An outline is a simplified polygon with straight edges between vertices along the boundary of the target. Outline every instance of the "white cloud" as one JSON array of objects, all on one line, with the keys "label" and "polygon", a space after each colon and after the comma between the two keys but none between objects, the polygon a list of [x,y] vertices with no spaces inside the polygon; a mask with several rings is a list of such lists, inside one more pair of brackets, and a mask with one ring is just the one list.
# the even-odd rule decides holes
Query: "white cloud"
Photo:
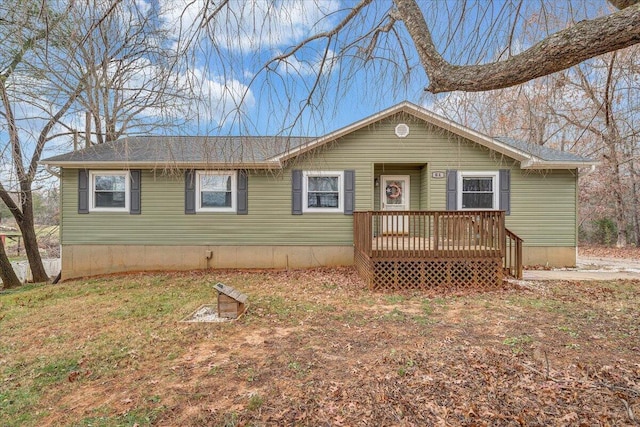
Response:
[{"label": "white cloud", "polygon": [[179,80],[185,85],[190,85],[198,95],[198,99],[188,100],[188,105],[183,105],[186,109],[197,112],[197,120],[214,123],[223,127],[228,124],[228,120],[244,114],[255,105],[255,99],[251,90],[243,83],[235,79],[223,76],[209,77],[202,69],[196,69],[182,75]]},{"label": "white cloud", "polygon": [[207,35],[212,43],[217,47],[231,51],[252,52],[291,45],[310,35],[326,29],[331,25],[331,16],[341,7],[338,0],[259,0],[253,1],[231,0],[227,6],[221,9],[215,17],[209,19],[215,8],[215,3],[204,0],[161,0],[162,15],[168,27],[183,31],[182,36],[193,34],[206,22]]},{"label": "white cloud", "polygon": [[[235,113],[245,113],[254,106],[255,102],[252,92],[244,83],[230,76],[209,76],[206,71],[201,68],[189,69],[179,74],[165,75],[160,68],[146,59],[140,58],[130,68],[134,71],[129,74],[124,84],[125,90],[120,96],[142,98],[146,87],[151,90],[159,84],[158,79],[168,79],[171,93],[176,95],[169,94],[171,107],[162,109],[154,106],[149,106],[139,112],[139,116],[150,118],[171,116],[177,120],[208,122],[215,126],[224,126],[227,117],[231,116]],[[127,104],[126,98],[122,103]]]}]

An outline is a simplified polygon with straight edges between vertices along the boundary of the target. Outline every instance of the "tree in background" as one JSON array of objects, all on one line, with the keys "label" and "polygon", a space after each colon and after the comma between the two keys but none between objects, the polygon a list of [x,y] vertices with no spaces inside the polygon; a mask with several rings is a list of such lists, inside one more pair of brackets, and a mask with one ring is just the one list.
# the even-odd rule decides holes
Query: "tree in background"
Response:
[{"label": "tree in background", "polygon": [[[21,231],[27,255],[35,281],[46,281],[47,276],[39,254],[33,214],[32,186],[38,171],[38,161],[51,132],[62,116],[68,112],[82,88],[82,81],[76,81],[69,96],[44,99],[33,85],[42,75],[36,72],[36,65],[50,60],[47,49],[48,45],[47,40],[60,26],[66,10],[56,12],[45,9],[39,10],[33,2],[3,2],[1,6],[1,15],[5,17],[2,29],[2,45],[0,61],[0,94],[2,108],[0,112],[8,139],[3,150],[3,160],[12,166],[8,177],[4,177],[0,183],[0,198],[9,209]],[[20,282],[12,269],[3,245],[0,243],[0,276],[5,288],[18,286]],[[25,132],[21,126],[24,122],[23,112],[33,107],[39,119],[39,131],[31,129]],[[27,146],[24,142],[25,138],[31,140],[32,145]],[[17,201],[11,196],[15,191],[18,195]]]},{"label": "tree in background", "polygon": [[434,108],[442,114],[494,136],[510,136],[534,144],[550,146],[563,151],[572,151],[590,157],[598,158],[603,162],[598,169],[581,175],[580,218],[583,238],[624,247],[629,240],[639,244],[640,230],[639,223],[640,206],[637,190],[640,186],[638,174],[640,157],[640,86],[637,79],[640,74],[640,47],[633,47],[598,57],[565,71],[516,87],[482,93],[456,93],[440,99]]},{"label": "tree in background", "polygon": [[[40,255],[35,228],[33,184],[47,175],[37,166],[44,150],[54,144],[67,146],[77,134],[86,134],[86,140],[97,143],[111,141],[128,131],[132,133],[150,129],[165,123],[165,118],[174,119],[179,112],[175,102],[165,100],[176,96],[185,86],[177,83],[173,68],[175,56],[171,46],[162,42],[166,35],[157,23],[161,21],[156,10],[143,2],[68,2],[62,9],[58,3],[14,0],[2,2],[0,8],[2,18],[0,50],[0,114],[3,139],[3,161],[11,167],[0,177],[0,198],[9,209],[21,232],[34,281],[39,282],[48,280]],[[5,287],[18,286],[18,280],[10,266],[5,250],[0,248],[0,275]],[[94,129],[85,120],[87,110]],[[172,114],[164,114],[170,107]]]},{"label": "tree in background", "polygon": [[[89,121],[85,121],[85,138],[90,134],[91,143],[97,144],[114,141],[125,134],[148,133],[169,126],[180,126],[187,118],[186,106],[197,97],[179,73],[180,59],[170,41],[175,35],[175,29],[164,25],[160,10],[149,3],[124,1],[109,5],[99,0],[91,0],[72,9],[65,23],[67,33],[74,48],[72,52],[64,51],[60,53],[68,63],[67,71],[74,81],[84,80],[84,87],[77,99],[77,108],[87,114]],[[62,123],[71,131],[78,132],[73,123]]]},{"label": "tree in background", "polygon": [[551,113],[563,120],[577,132],[581,132],[580,139],[575,142],[584,144],[590,141],[601,158],[604,175],[600,177],[606,184],[606,193],[594,201],[585,201],[589,207],[608,200],[608,217],[614,219],[617,235],[615,241],[617,247],[624,247],[630,239],[637,243],[640,232],[638,224],[639,206],[638,195],[635,189],[639,187],[638,175],[640,140],[640,86],[637,81],[640,70],[639,48],[636,47],[602,56],[591,61],[588,66],[584,64],[560,75],[558,80],[568,93],[581,96],[579,104],[569,102],[567,96],[560,108],[553,108]]}]

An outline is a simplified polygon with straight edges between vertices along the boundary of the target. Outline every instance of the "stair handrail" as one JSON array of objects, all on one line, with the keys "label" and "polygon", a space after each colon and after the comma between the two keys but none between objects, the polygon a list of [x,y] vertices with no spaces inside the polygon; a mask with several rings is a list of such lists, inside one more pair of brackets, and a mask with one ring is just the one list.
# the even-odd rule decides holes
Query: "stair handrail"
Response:
[{"label": "stair handrail", "polygon": [[503,259],[504,271],[511,276],[519,279],[523,279],[523,258],[522,253],[523,239],[509,229],[505,227],[505,251]]}]

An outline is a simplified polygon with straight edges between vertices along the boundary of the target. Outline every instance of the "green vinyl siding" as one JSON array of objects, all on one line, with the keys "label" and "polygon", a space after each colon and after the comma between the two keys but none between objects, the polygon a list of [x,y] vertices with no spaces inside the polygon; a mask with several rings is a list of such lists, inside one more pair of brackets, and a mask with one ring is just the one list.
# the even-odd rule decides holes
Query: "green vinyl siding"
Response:
[{"label": "green vinyl siding", "polygon": [[507,217],[506,225],[525,240],[525,246],[577,246],[576,221],[576,194],[577,182],[576,171],[563,170],[545,171],[534,171],[512,170],[511,201],[511,215]]},{"label": "green vinyl siding", "polygon": [[[311,236],[315,245],[332,245],[338,243],[350,244],[352,217],[341,214],[306,214],[302,216],[291,216],[290,192],[290,176],[249,175],[249,215],[237,215],[233,213],[216,213],[210,212],[184,215],[184,183],[182,175],[155,175],[150,171],[142,171],[142,214],[92,212],[82,215],[75,213],[77,206],[75,190],[77,175],[74,170],[65,170],[63,174],[63,186],[65,229],[62,244],[141,244],[174,245],[204,244],[211,245],[234,245],[243,244],[266,245],[308,244]],[[319,228],[323,233],[314,233]],[[275,197],[280,194],[287,196]]]},{"label": "green vinyl siding", "polygon": [[[409,192],[410,196],[410,210],[416,210],[420,209],[421,203],[421,178],[420,167],[407,166],[403,168],[401,165],[393,165],[389,166],[378,164],[376,164],[374,170],[374,177],[379,180],[381,176],[409,176],[410,180]],[[379,186],[374,188],[374,209],[379,211],[380,205],[381,187],[384,185],[381,179],[379,182]]]},{"label": "green vinyl siding", "polygon": [[429,165],[427,164],[422,167],[420,171],[420,210],[428,210],[429,208]]},{"label": "green vinyl siding", "polygon": [[[184,215],[184,176],[182,171],[166,173],[142,170],[142,214],[92,212],[85,214],[77,214],[77,169],[62,170],[62,244],[243,245],[352,245],[352,216],[335,213],[317,213],[291,214],[291,173],[293,169],[324,171],[355,170],[356,186],[355,210],[359,211],[378,209],[380,187],[374,187],[374,178],[382,174],[411,176],[411,209],[445,210],[445,179],[432,179],[432,172],[450,169],[470,171],[494,171],[507,168],[511,169],[511,214],[507,219],[507,226],[525,239],[525,246],[575,246],[576,180],[575,171],[522,171],[517,161],[485,148],[408,115],[400,114],[356,131],[340,139],[286,162],[283,170],[274,172],[250,171],[248,179],[248,215],[237,215],[233,213],[201,213]],[[394,128],[399,121],[410,125],[410,135],[403,139],[395,137]]]}]

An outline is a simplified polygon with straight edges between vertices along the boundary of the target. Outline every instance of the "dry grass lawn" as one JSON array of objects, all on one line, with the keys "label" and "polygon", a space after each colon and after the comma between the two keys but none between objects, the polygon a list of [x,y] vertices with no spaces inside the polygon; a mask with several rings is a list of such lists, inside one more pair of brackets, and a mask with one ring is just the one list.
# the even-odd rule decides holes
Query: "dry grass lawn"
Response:
[{"label": "dry grass lawn", "polygon": [[[516,286],[491,293],[455,295],[370,293],[351,269],[283,272],[224,272],[129,275],[74,281],[56,285],[32,285],[0,294],[0,426],[97,426],[136,425],[188,426],[295,425],[306,426],[545,425],[635,425],[640,418],[640,282],[562,282]],[[201,305],[215,301],[212,285],[219,281],[235,287],[250,296],[250,307],[246,315],[236,322],[196,324],[178,322]]]}]

